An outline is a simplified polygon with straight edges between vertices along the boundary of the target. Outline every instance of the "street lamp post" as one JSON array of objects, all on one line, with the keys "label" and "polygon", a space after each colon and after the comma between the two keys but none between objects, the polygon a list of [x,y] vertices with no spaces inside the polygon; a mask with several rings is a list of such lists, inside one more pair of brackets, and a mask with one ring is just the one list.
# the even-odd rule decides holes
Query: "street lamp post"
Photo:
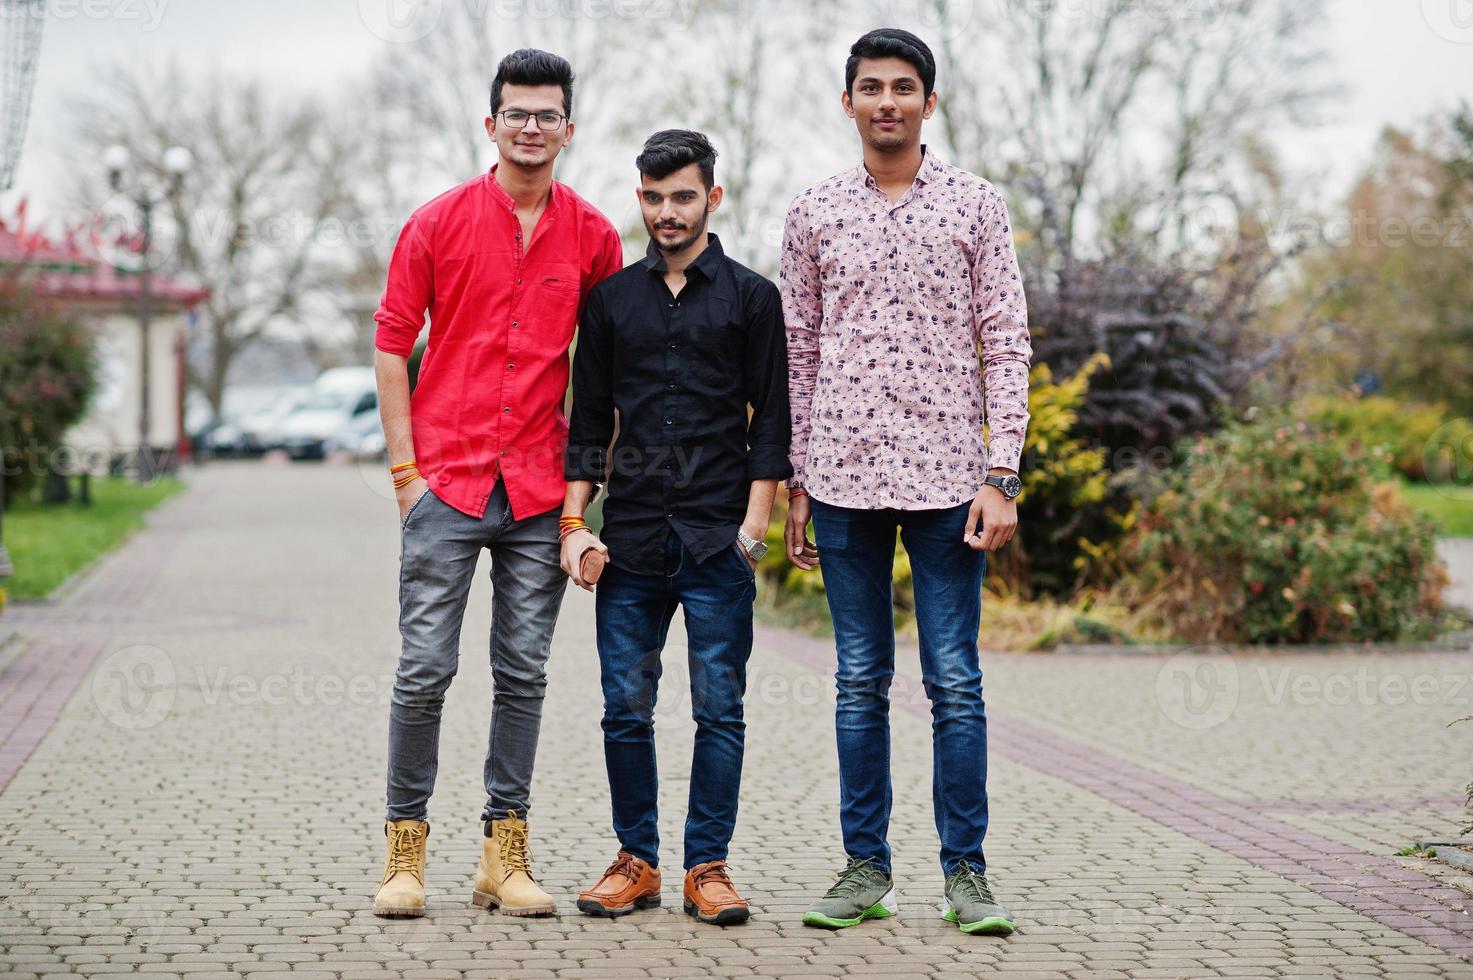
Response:
[{"label": "street lamp post", "polygon": [[107,168],[112,189],[124,194],[137,209],[140,229],[140,254],[138,319],[140,328],[140,398],[137,476],[140,483],[150,483],[156,474],[151,443],[151,366],[152,270],[151,257],[154,208],[174,198],[181,191],[184,177],[194,162],[187,148],[172,146],[163,155],[164,170],[167,175],[167,184],[162,190],[143,179],[125,190],[124,185],[130,161],[129,151],[121,145],[112,145],[104,152],[103,161]]}]

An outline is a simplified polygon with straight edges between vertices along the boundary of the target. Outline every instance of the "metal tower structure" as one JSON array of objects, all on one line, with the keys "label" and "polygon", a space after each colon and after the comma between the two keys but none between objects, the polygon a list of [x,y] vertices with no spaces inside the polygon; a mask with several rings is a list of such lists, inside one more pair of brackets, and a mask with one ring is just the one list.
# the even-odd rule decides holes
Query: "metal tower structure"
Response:
[{"label": "metal tower structure", "polygon": [[10,188],[26,132],[46,11],[46,0],[0,0],[0,191]]}]

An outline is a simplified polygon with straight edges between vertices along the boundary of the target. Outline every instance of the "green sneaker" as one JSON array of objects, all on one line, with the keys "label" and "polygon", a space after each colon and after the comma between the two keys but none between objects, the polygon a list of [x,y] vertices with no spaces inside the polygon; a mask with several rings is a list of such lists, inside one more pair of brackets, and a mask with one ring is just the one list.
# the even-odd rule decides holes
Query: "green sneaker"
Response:
[{"label": "green sneaker", "polygon": [[944,917],[948,921],[957,922],[962,932],[970,934],[1006,935],[1015,931],[1011,916],[1006,909],[994,896],[985,874],[963,860],[956,870],[946,879],[945,892],[946,899]]},{"label": "green sneaker", "polygon": [[804,925],[836,929],[855,925],[868,918],[890,917],[899,910],[892,877],[874,866],[869,859],[851,859],[830,890],[804,914],[802,921]]}]

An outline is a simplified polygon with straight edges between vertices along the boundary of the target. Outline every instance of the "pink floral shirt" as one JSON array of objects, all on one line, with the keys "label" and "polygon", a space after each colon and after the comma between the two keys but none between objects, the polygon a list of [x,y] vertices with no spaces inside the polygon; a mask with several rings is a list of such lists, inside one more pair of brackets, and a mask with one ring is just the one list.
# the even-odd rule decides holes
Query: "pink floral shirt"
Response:
[{"label": "pink floral shirt", "polygon": [[[862,164],[802,192],[788,211],[781,259],[781,287],[787,334],[794,476],[788,481],[826,503],[855,508],[931,509],[971,501],[991,466],[1018,470],[1028,419],[1028,373],[1031,354],[1025,299],[1004,201],[987,180],[945,164],[926,151],[913,185],[893,205]],[[984,421],[989,427],[990,447],[984,443]]]}]

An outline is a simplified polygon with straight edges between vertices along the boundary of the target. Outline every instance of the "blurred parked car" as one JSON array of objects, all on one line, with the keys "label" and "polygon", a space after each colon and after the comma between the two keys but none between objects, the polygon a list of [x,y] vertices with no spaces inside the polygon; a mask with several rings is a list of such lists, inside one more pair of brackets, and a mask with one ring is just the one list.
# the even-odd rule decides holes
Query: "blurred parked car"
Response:
[{"label": "blurred parked car", "polygon": [[208,419],[209,406],[200,399],[201,406],[190,411],[197,421],[190,425],[196,451],[203,455],[218,456],[235,456],[258,455],[279,444],[278,430],[282,421],[306,400],[310,388],[298,385],[250,385],[230,387],[226,391],[219,418]]},{"label": "blurred parked car", "polygon": [[376,415],[377,397],[374,369],[370,367],[345,367],[330,369],[318,377],[307,400],[280,424],[280,444],[293,459],[321,458],[325,455],[325,442],[347,423],[365,414]]},{"label": "blurred parked car", "polygon": [[281,425],[311,397],[311,389],[296,388],[278,394],[274,401],[234,422],[223,432],[218,432],[214,439],[217,444],[233,446],[235,455],[257,455],[281,447]]},{"label": "blurred parked car", "polygon": [[358,415],[351,419],[325,441],[324,450],[325,455],[344,453],[356,460],[374,460],[386,458],[387,453],[386,442],[378,411],[369,411]]}]

